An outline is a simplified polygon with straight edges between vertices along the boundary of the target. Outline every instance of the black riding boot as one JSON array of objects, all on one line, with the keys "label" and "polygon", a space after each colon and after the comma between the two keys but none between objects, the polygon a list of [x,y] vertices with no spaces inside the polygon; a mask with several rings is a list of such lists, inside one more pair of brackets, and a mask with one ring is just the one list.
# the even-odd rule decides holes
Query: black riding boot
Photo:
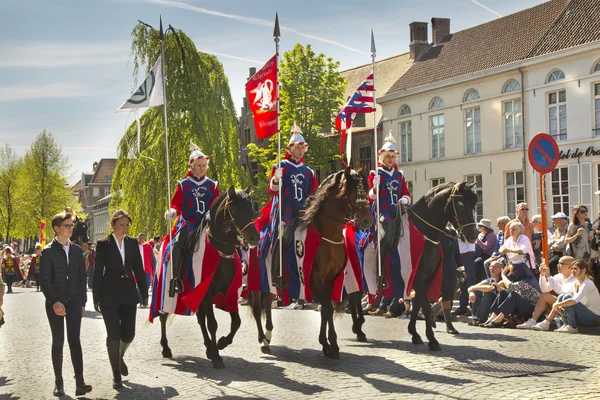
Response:
[{"label": "black riding boot", "polygon": [[178,234],[173,241],[172,252],[173,277],[169,283],[169,297],[174,297],[176,293],[180,293],[183,292],[183,282],[181,278],[182,274],[181,273],[184,267],[184,264],[186,260],[186,247],[188,236],[188,231],[186,225],[180,229]]},{"label": "black riding boot", "polygon": [[65,394],[64,389],[64,384],[62,378],[56,378],[55,383],[55,387],[53,391],[53,395],[57,397],[66,395]]},{"label": "black riding boot", "polygon": [[76,375],[76,396],[82,396],[92,391],[92,386],[90,385],[85,384],[84,378],[83,375]]},{"label": "black riding boot", "polygon": [[120,374],[123,376],[128,376],[128,369],[126,364],[125,363],[123,358],[125,353],[127,349],[130,345],[132,343],[124,343],[122,340],[120,343]]},{"label": "black riding boot", "polygon": [[113,389],[119,389],[123,388],[121,377],[120,366],[120,358],[121,360],[120,351],[120,340],[111,340],[107,339],[107,349],[110,363],[113,374]]}]

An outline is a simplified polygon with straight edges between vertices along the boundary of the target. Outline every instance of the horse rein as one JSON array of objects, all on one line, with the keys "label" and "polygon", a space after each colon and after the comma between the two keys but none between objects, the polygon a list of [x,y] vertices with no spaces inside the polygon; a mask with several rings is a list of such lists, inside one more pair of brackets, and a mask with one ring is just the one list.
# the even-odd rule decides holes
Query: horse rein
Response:
[{"label": "horse rein", "polygon": [[[222,208],[225,215],[224,220],[227,215],[229,217],[229,221],[224,221],[231,223],[236,227],[237,235],[238,239],[242,237],[244,232],[248,227],[254,223],[252,220],[242,228],[240,229],[237,225],[230,209],[232,202],[228,193],[227,196],[223,202],[216,211],[218,215]],[[239,243],[235,245],[224,241],[220,239],[213,236],[209,226],[207,229],[207,233],[209,237],[219,243],[231,246],[235,247],[233,248],[239,247]],[[226,254],[217,249],[219,255],[224,258],[229,259],[233,259],[235,252],[231,254]],[[216,220],[216,214],[215,217]]]}]

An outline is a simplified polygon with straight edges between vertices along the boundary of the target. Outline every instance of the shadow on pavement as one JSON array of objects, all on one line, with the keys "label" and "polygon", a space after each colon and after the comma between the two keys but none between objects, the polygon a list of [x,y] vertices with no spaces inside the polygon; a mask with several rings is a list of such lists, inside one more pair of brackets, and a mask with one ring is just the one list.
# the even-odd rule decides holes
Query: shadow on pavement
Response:
[{"label": "shadow on pavement", "polygon": [[[453,335],[454,338],[462,340],[464,339],[469,340],[482,340],[487,341],[492,340],[502,342],[525,342],[529,341],[528,339],[512,336],[510,335],[486,333],[490,331],[484,331],[475,333],[469,332],[462,332],[457,335]],[[436,339],[440,340],[441,347],[445,345],[441,341],[436,334]],[[498,329],[495,330],[498,331]]]},{"label": "shadow on pavement", "polygon": [[124,388],[118,391],[114,398],[119,400],[140,399],[168,399],[180,396],[175,388],[168,386],[151,387],[143,385],[132,383],[126,380],[123,380]]},{"label": "shadow on pavement", "polygon": [[473,382],[472,380],[445,376],[440,376],[423,372],[411,370],[392,360],[380,356],[360,355],[350,353],[340,352],[340,360],[333,360],[325,357],[321,351],[313,349],[303,349],[299,350],[277,346],[272,346],[272,353],[279,361],[292,362],[314,369],[322,369],[360,378],[377,390],[384,393],[419,394],[430,394],[435,395],[440,393],[415,386],[405,385],[390,381],[400,378],[406,378],[414,381],[431,382],[443,382],[452,385],[461,385]]},{"label": "shadow on pavement", "polygon": [[257,363],[251,362],[241,358],[231,357],[223,357],[225,365],[225,369],[214,369],[211,362],[205,358],[188,356],[184,357],[176,357],[172,359],[177,364],[163,364],[163,366],[170,367],[182,372],[190,373],[194,373],[200,378],[215,381],[215,385],[220,386],[227,386],[234,382],[238,384],[241,382],[260,382],[268,384],[306,395],[311,395],[328,390],[323,387],[293,380],[288,377],[285,369],[270,361],[276,361],[271,358],[264,358],[263,361]]}]

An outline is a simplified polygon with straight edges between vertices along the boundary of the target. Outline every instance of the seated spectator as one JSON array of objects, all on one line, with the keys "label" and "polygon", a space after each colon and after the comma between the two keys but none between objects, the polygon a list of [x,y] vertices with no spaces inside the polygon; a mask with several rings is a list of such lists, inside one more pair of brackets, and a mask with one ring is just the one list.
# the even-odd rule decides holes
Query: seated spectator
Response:
[{"label": "seated spectator", "polygon": [[486,279],[475,285],[468,288],[469,296],[469,300],[471,304],[473,318],[469,325],[475,326],[479,325],[487,320],[489,316],[491,307],[497,295],[495,288],[493,284],[501,281],[501,274],[503,267],[502,263],[498,261],[493,261],[489,267],[490,271],[489,273],[491,277]]},{"label": "seated spectator", "polygon": [[547,321],[548,326],[557,315],[561,315],[564,325],[555,332],[572,333],[578,333],[578,326],[598,326],[600,323],[600,295],[594,283],[590,278],[590,269],[588,264],[583,260],[576,260],[571,267],[572,275],[577,279],[571,284],[569,294],[560,294],[556,302],[553,304],[551,312],[543,323]]},{"label": "seated spectator", "polygon": [[481,281],[486,274],[483,270],[484,268],[484,262],[491,257],[496,245],[497,237],[493,230],[490,219],[481,219],[478,225],[480,233],[476,241],[475,260],[475,268],[477,281]]},{"label": "seated spectator", "polygon": [[492,328],[497,328],[502,327],[504,318],[509,316],[518,317],[522,319],[529,319],[534,311],[534,307],[538,300],[540,295],[539,284],[526,264],[522,262],[517,262],[505,268],[501,275],[502,283],[493,283],[493,285],[499,292],[491,307],[492,314],[488,320],[481,326]]},{"label": "seated spectator", "polygon": [[523,262],[528,265],[531,269],[535,269],[535,259],[529,238],[524,233],[524,226],[519,222],[512,221],[510,228],[510,236],[506,237],[503,245],[499,250],[500,253],[505,255],[508,264],[512,264],[520,262]]},{"label": "seated spectator", "polygon": [[569,256],[562,256],[558,262],[559,273],[553,276],[550,275],[550,269],[546,264],[541,264],[539,281],[540,287],[542,293],[535,307],[532,317],[523,323],[516,327],[522,329],[550,330],[550,324],[545,320],[538,324],[537,321],[556,301],[558,295],[569,292],[571,284],[576,280],[571,273],[571,268],[575,260]]},{"label": "seated spectator", "polygon": [[549,250],[550,254],[548,262],[550,270],[550,274],[553,276],[558,273],[558,260],[565,255],[567,243],[565,241],[568,225],[568,218],[563,212],[559,212],[551,217],[555,226],[555,230],[550,239],[549,244]]},{"label": "seated spectator", "polygon": [[571,223],[568,228],[565,241],[567,244],[567,254],[578,260],[585,260],[587,263],[590,259],[590,245],[592,238],[591,229],[586,221],[588,211],[586,206],[580,205],[573,206],[573,211],[571,219]]},{"label": "seated spectator", "polygon": [[486,277],[490,278],[489,273],[489,267],[491,264],[491,262],[498,260],[503,261],[503,255],[499,251],[500,247],[504,244],[504,240],[505,238],[504,234],[506,226],[510,221],[510,218],[507,216],[502,216],[497,219],[497,226],[499,230],[496,235],[497,239],[496,244],[491,257],[484,262],[484,271],[488,276]]}]

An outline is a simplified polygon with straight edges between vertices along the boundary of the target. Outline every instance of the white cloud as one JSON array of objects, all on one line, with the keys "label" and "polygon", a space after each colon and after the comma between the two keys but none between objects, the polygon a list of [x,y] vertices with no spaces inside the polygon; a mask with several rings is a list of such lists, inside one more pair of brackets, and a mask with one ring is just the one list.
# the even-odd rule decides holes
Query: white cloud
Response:
[{"label": "white cloud", "polygon": [[[209,15],[235,20],[245,23],[273,28],[274,26],[274,19],[272,21],[232,14],[211,10],[204,8],[177,1],[169,0],[148,0],[149,2],[196,12]],[[319,41],[343,48],[347,50],[361,54],[366,54],[366,53],[342,43],[322,37],[305,33],[297,30],[280,25],[280,30],[293,33],[299,36]]]},{"label": "white cloud", "polygon": [[0,67],[39,68],[59,67],[82,66],[101,65],[127,62],[130,53],[128,43],[124,42],[110,43],[87,43],[81,42],[45,43],[22,43],[0,44]]},{"label": "white cloud", "polygon": [[248,58],[227,54],[216,52],[209,50],[198,49],[198,51],[200,51],[204,53],[211,54],[216,56],[234,59],[244,61],[255,64],[261,64],[265,62],[266,62],[266,60],[262,61],[260,61]]},{"label": "white cloud", "polygon": [[503,17],[503,15],[484,5],[475,0],[471,0],[471,2],[492,13],[498,16],[499,17]]},{"label": "white cloud", "polygon": [[66,83],[52,83],[50,84],[22,84],[10,86],[0,86],[0,102],[16,101],[21,100],[51,98],[72,98],[77,97],[90,96],[94,94],[89,87],[90,86]]}]

